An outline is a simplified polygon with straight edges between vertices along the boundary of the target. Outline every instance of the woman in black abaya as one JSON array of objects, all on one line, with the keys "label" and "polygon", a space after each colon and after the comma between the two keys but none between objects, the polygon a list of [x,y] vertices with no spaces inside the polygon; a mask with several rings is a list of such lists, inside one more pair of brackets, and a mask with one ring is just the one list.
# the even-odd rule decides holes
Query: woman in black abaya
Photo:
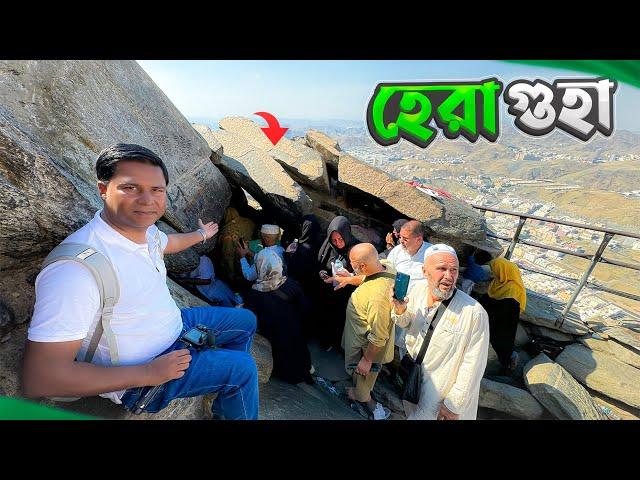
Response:
[{"label": "woman in black abaya", "polygon": [[255,313],[258,321],[258,331],[271,342],[273,361],[273,376],[293,384],[303,382],[314,383],[310,373],[311,367],[311,357],[302,330],[302,318],[308,314],[309,306],[302,290],[295,280],[282,275],[283,261],[276,252],[263,250],[256,258],[257,280],[247,294],[246,307]]},{"label": "woman in black abaya", "polygon": [[[320,300],[323,307],[317,326],[318,335],[321,346],[326,349],[334,347],[340,348],[344,328],[346,308],[350,296],[356,287],[351,285],[347,285],[335,291],[332,282],[326,283],[319,277],[320,287]],[[321,247],[318,256],[318,263],[321,270],[326,271],[329,277],[333,276],[332,265],[339,259],[342,263],[344,268],[353,274],[348,255],[351,248],[360,242],[352,235],[350,222],[343,216],[337,216],[332,221],[327,230],[327,237]]]}]

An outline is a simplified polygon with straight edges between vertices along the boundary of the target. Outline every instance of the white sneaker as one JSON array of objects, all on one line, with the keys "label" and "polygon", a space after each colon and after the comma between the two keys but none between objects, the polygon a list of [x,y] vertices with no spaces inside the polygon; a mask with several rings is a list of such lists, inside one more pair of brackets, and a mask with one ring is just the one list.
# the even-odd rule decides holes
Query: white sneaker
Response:
[{"label": "white sneaker", "polygon": [[385,420],[389,418],[391,414],[390,410],[387,408],[383,406],[378,402],[377,401],[376,406],[376,407],[373,413],[374,420]]}]

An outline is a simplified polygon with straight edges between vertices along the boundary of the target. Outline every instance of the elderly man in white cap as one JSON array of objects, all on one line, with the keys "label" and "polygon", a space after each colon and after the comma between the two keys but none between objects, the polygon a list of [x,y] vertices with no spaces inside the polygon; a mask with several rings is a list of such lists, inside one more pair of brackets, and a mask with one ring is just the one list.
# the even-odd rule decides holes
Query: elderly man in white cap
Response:
[{"label": "elderly man in white cap", "polygon": [[[393,300],[392,318],[398,326],[407,328],[406,347],[413,360],[417,357],[424,342],[428,342],[422,364],[423,381],[418,406],[404,402],[409,419],[434,419],[443,420],[476,419],[477,413],[480,384],[486,366],[489,341],[489,325],[487,313],[477,301],[456,288],[459,264],[455,250],[446,244],[437,244],[426,249],[423,269],[425,279],[413,285],[404,301]],[[443,313],[435,315],[440,308]]]},{"label": "elderly man in white cap", "polygon": [[[284,248],[277,244],[280,237],[280,230],[279,226],[270,224],[264,224],[261,228],[261,236],[264,247],[264,250],[269,250],[273,251],[279,255],[284,263]],[[258,275],[255,264],[257,260],[257,257],[263,250],[261,250],[256,254],[256,258],[253,265],[250,266],[246,258],[247,255],[253,256],[253,252],[249,249],[248,245],[243,245],[238,243],[237,251],[241,259],[242,272],[245,279],[251,282],[255,281],[258,277]]]}]

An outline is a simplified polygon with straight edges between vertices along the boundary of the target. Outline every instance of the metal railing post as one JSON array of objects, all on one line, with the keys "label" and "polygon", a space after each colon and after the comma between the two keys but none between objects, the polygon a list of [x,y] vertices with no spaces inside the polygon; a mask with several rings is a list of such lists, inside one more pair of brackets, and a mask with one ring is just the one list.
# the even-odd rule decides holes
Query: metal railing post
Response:
[{"label": "metal railing post", "polygon": [[513,236],[512,241],[504,257],[505,259],[509,260],[518,242],[519,237],[522,229],[527,219],[524,217],[520,216],[518,226]]},{"label": "metal railing post", "polygon": [[580,292],[586,283],[588,278],[599,261],[607,245],[614,235],[609,233],[605,233],[603,240],[594,255],[588,268],[584,273],[570,299],[567,303],[562,313],[560,324],[561,327],[565,318]]},{"label": "metal railing post", "polygon": [[[484,217],[489,212],[512,216],[519,217],[519,223],[513,237],[498,234],[488,231],[486,236],[510,243],[505,254],[505,258],[510,259],[518,243],[523,245],[530,246],[590,260],[590,265],[580,281],[549,272],[538,271],[521,265],[524,269],[575,284],[576,288],[562,313],[556,321],[555,326],[562,325],[568,315],[580,292],[586,286],[607,293],[635,300],[640,302],[640,295],[605,287],[597,282],[589,282],[589,278],[597,263],[602,263],[625,268],[640,272],[640,264],[628,263],[601,256],[611,239],[616,235],[640,240],[640,233],[615,230],[609,228],[590,225],[552,218],[543,217],[472,204],[474,208],[481,210]],[[524,223],[528,219],[557,224],[569,227],[585,229],[594,232],[602,232],[604,236],[595,254],[591,255],[555,246],[547,245],[529,240],[520,241],[519,237]]]}]

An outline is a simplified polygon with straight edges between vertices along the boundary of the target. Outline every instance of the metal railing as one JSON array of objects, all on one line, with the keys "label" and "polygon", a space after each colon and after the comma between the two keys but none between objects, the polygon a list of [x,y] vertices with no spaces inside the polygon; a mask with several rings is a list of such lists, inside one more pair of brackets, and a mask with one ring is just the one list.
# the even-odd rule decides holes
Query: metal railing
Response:
[{"label": "metal railing", "polygon": [[[603,257],[603,253],[610,241],[615,235],[640,239],[640,234],[593,226],[550,218],[531,215],[479,205],[471,205],[475,208],[484,212],[488,211],[496,213],[518,217],[519,219],[513,238],[488,232],[487,236],[510,243],[504,258],[510,259],[517,244],[521,244],[557,252],[589,260],[591,261],[579,281],[572,278],[524,266],[519,267],[532,272],[560,279],[576,285],[574,290],[562,313],[561,325],[582,289],[587,284],[590,288],[630,299],[640,301],[640,296],[614,289],[589,281],[589,277],[598,263],[608,264],[633,270],[640,271],[640,265],[623,262]],[[541,243],[519,238],[526,220],[534,220],[568,226],[603,233],[604,235],[595,253],[589,254],[567,249],[553,245],[546,245]]]}]

